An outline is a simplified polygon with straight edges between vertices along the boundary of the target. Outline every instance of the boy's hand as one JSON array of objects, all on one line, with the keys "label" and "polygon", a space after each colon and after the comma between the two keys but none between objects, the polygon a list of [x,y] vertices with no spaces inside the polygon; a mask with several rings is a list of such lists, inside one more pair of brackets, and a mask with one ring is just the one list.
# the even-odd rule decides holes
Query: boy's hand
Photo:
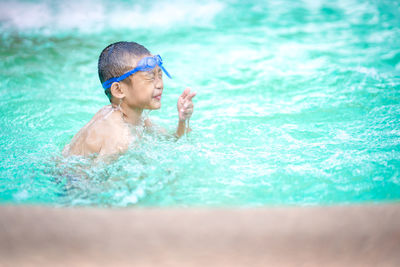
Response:
[{"label": "boy's hand", "polygon": [[192,99],[196,94],[196,92],[190,92],[190,88],[186,88],[179,98],[178,101],[177,106],[179,118],[179,121],[183,122],[189,119],[190,119],[191,116],[193,112],[193,104]]}]

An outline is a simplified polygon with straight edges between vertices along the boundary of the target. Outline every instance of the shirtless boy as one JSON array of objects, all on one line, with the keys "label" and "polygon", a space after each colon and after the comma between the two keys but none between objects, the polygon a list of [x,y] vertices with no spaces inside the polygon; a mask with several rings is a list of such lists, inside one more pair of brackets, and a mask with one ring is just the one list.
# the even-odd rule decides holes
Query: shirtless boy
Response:
[{"label": "shirtless boy", "polygon": [[[162,71],[169,77],[171,77],[164,67],[160,56],[151,54],[144,46],[134,42],[117,42],[106,47],[99,56],[98,67],[99,77],[111,104],[103,107],[93,117],[73,138],[70,144],[66,145],[63,150],[63,156],[78,155],[86,156],[90,155],[103,156],[117,154],[125,152],[133,140],[138,137],[132,129],[136,127],[142,127],[149,130],[152,126],[151,120],[142,117],[144,109],[153,110],[160,108],[163,89]],[[192,98],[197,94],[188,88],[183,91],[177,102],[179,120],[175,136],[179,138],[189,130],[188,122],[193,112]]]}]

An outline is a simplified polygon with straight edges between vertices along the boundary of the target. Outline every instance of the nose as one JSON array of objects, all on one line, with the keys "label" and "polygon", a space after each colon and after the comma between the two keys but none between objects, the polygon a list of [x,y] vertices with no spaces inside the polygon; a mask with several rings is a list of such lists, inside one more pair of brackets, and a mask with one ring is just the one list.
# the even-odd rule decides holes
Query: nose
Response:
[{"label": "nose", "polygon": [[160,90],[163,90],[163,81],[162,76],[160,76],[156,78],[155,81],[155,87]]}]

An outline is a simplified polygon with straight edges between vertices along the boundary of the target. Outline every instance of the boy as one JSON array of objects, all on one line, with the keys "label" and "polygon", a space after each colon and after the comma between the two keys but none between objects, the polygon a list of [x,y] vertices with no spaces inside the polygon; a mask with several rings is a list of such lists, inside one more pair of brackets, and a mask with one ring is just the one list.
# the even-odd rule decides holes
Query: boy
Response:
[{"label": "boy", "polygon": [[[142,117],[143,109],[155,110],[161,108],[161,99],[163,88],[162,71],[170,78],[170,74],[163,67],[160,55],[153,56],[144,46],[134,42],[117,42],[106,47],[100,55],[98,63],[98,71],[100,80],[112,105],[103,106],[94,116],[73,138],[70,144],[66,145],[63,151],[63,156],[74,155],[80,155],[85,156],[93,154],[100,156],[112,155],[125,152],[131,142],[136,136],[134,131],[135,127],[141,127],[148,129],[152,127],[150,120]],[[189,130],[187,125],[193,111],[192,98],[197,94],[188,88],[183,91],[177,102],[179,121],[175,136],[179,137]]]}]

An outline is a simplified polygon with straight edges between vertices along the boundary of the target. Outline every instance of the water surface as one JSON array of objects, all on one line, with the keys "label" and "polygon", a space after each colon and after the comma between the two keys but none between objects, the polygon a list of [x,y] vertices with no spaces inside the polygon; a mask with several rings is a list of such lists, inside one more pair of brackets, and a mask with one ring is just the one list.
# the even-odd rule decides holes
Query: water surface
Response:
[{"label": "water surface", "polygon": [[[237,205],[241,206],[338,204],[361,202],[391,202],[400,200],[400,21],[400,5],[398,1],[294,1],[276,0],[263,3],[259,1],[174,1],[167,3],[160,1],[70,1],[66,2],[38,1],[1,1],[0,6],[0,113],[0,201],[8,203],[45,203],[50,205],[147,206]],[[197,91],[194,114],[190,122],[194,132],[176,142],[145,134],[142,143],[111,164],[94,165],[78,158],[61,161],[60,154],[63,147],[82,126],[108,101],[102,90],[97,74],[97,59],[102,49],[109,44],[121,40],[136,41],[163,57],[166,68],[175,78],[171,80],[166,79],[161,110],[150,112],[150,117],[158,124],[173,132],[177,123],[176,100],[185,87],[190,86]],[[81,178],[70,173],[78,167],[81,171]]]}]

